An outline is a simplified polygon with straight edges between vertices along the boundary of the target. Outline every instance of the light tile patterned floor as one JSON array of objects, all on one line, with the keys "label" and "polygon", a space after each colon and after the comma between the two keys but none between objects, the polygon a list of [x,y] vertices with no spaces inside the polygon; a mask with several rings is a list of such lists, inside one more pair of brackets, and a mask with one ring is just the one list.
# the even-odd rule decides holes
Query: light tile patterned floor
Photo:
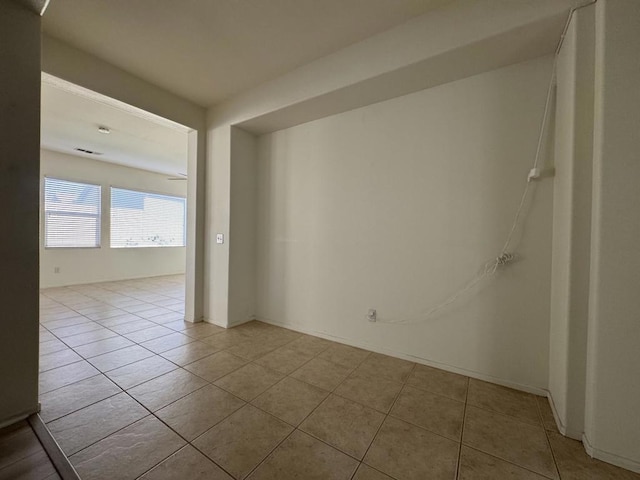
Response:
[{"label": "light tile patterned floor", "polygon": [[41,364],[40,393],[42,416],[83,479],[258,479],[262,480],[313,479],[397,480],[428,479],[640,479],[638,475],[589,459],[579,443],[558,435],[546,399],[254,321],[230,330],[203,323],[195,325],[183,322],[183,276],[173,276],[42,290],[41,299]]}]

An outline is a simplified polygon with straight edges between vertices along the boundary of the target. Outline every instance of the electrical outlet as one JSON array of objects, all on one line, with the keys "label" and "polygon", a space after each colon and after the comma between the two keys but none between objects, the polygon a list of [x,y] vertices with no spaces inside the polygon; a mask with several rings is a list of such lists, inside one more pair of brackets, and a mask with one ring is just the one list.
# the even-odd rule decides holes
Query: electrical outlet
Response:
[{"label": "electrical outlet", "polygon": [[368,321],[372,322],[376,322],[377,320],[377,311],[374,309],[369,309],[367,315],[367,317]]},{"label": "electrical outlet", "polygon": [[223,244],[224,242],[224,234],[220,233],[219,232],[216,236],[216,243],[219,244]]},{"label": "electrical outlet", "polygon": [[54,267],[54,273],[56,274],[60,273],[60,267]]}]

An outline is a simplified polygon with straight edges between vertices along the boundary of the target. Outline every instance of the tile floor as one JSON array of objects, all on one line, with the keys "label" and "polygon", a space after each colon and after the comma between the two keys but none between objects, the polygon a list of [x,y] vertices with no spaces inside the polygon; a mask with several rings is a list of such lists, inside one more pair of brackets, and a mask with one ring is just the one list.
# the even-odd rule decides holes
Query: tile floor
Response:
[{"label": "tile floor", "polygon": [[42,290],[41,299],[41,350],[40,399],[45,422],[83,479],[243,479],[260,480],[315,479],[394,480],[431,479],[640,479],[640,476],[588,458],[579,442],[558,435],[546,399],[258,322],[253,322],[228,330],[207,323],[191,324],[183,322],[183,277],[174,276]]}]

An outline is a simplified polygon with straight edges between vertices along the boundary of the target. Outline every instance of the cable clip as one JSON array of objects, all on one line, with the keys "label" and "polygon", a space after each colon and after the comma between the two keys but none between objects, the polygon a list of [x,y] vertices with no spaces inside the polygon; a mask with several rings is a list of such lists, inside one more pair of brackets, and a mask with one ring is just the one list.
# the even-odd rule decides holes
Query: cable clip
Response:
[{"label": "cable clip", "polygon": [[527,178],[527,182],[531,182],[533,180],[540,178],[541,174],[541,170],[539,168],[535,167],[530,170],[530,171]]}]

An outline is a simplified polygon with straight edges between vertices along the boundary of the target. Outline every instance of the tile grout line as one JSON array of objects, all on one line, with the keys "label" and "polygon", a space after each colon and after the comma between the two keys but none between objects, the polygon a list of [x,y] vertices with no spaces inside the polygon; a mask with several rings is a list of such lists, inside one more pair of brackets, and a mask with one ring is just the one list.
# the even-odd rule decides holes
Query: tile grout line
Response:
[{"label": "tile grout line", "polygon": [[[155,412],[151,412],[148,408],[143,405],[135,398],[131,397],[134,401],[138,402],[141,406],[149,411],[151,416],[155,418],[168,428],[180,438],[186,442],[185,444],[158,462],[150,468],[138,476],[136,479],[141,477],[165,461],[173,455],[185,448],[185,447],[190,446],[198,451],[226,473],[233,478],[233,477],[229,472],[216,462],[211,459],[197,448],[192,442],[208,431],[210,430],[210,428],[195,438],[191,441],[188,440],[164,421],[163,419],[157,416]],[[157,410],[157,412],[189,395],[212,385],[209,382],[201,387],[173,402]],[[220,423],[234,413],[235,411],[222,419],[211,428]]]},{"label": "tile grout line", "polygon": [[[149,413],[145,415],[110,433],[105,436],[86,445],[69,456],[70,457],[77,454],[107,438],[142,420],[149,417],[155,415],[148,408],[143,405],[136,399],[129,394],[126,390],[122,390],[122,391],[103,400],[122,394],[125,394]],[[71,413],[76,413],[88,407],[84,407],[81,409],[79,409]],[[92,405],[94,405],[100,402],[96,402]]]},{"label": "tile grout line", "polygon": [[[127,396],[139,405],[148,412],[148,414],[136,420],[135,420],[128,424],[91,443],[85,446],[79,450],[73,453],[71,456],[75,455],[80,452],[86,449],[115,434],[142,420],[151,416],[159,420],[164,424],[161,419],[156,416],[152,411],[140,402],[127,391],[126,389],[122,389],[122,391],[115,394],[106,398],[111,398],[116,395],[118,395],[122,393],[126,394]],[[71,413],[75,413],[88,407],[84,407],[82,408],[77,410]],[[199,389],[193,390],[196,391],[200,389],[200,388],[204,388],[206,385],[201,386]],[[106,375],[104,376],[109,380],[110,380]],[[99,401],[97,402],[94,402],[93,406],[95,403],[99,403]],[[166,457],[166,458],[161,461],[163,461],[169,457]],[[101,375],[105,375],[102,372]],[[180,438],[184,438],[181,435]],[[168,428],[172,428],[170,427],[167,425]],[[119,385],[117,387],[121,388]],[[174,431],[174,433],[176,433],[177,434],[178,433]],[[171,455],[175,453],[174,451]],[[184,398],[184,396],[182,397],[179,398]],[[179,400],[178,398],[176,401]],[[187,443],[189,443],[188,440]],[[157,378],[159,377],[154,377]],[[145,383],[147,382],[142,382]],[[189,392],[192,393],[194,392]]]},{"label": "tile grout line", "polygon": [[[43,419],[42,421],[47,425],[69,416],[91,406],[96,405],[96,404],[125,392],[122,388],[116,385],[121,391],[115,393],[96,401],[79,408],[73,411],[52,419],[46,421]],[[94,378],[98,376],[98,375],[94,376],[89,378]]]},{"label": "tile grout line", "polygon": [[[77,384],[77,383],[96,377],[100,375],[104,375],[102,372],[98,371],[99,372],[95,374],[85,378],[80,379],[76,381],[70,383],[45,392],[39,392],[39,398],[40,396],[41,395],[47,395],[51,393],[59,390],[66,387]],[[62,367],[57,367],[59,368],[63,368],[69,365],[66,365]],[[74,363],[78,363],[80,362],[76,362]]]},{"label": "tile grout line", "polygon": [[[323,400],[306,415],[301,422],[299,422],[297,426],[293,426],[294,430],[281,442],[251,471],[249,475],[259,468],[276,449],[290,436],[297,430],[304,434],[308,435],[331,448],[353,459],[358,462],[358,466],[354,472],[351,478],[356,474],[359,467],[363,462],[365,456],[386,419],[390,414],[381,411],[348,398],[342,396],[334,392],[339,388],[339,386],[343,383],[362,365],[373,352],[368,352],[369,354],[362,359],[347,375],[344,379],[339,382],[332,390],[325,390],[325,389],[291,376],[291,374],[287,374],[281,381],[288,377],[324,391],[328,393]],[[357,404],[362,407],[367,408],[382,414],[384,418],[373,437],[363,456],[362,460],[346,452],[322,439],[317,437],[311,433],[305,431],[299,428],[309,417],[329,399],[331,394]],[[389,412],[391,411],[406,384],[406,380],[397,383],[402,383],[402,387],[395,396],[391,406],[390,405]],[[264,392],[263,392],[248,403],[282,422],[283,420],[258,406],[251,403]],[[318,357],[327,350],[330,346],[318,353],[298,368],[302,368],[303,365]],[[411,362],[413,364],[411,370],[407,376],[407,380],[418,364]],[[267,389],[266,391],[273,387],[273,385]],[[350,347],[354,349],[358,347]],[[342,344],[335,343],[339,345],[344,345]],[[292,372],[293,374],[297,369]],[[330,363],[336,363],[330,361]],[[436,435],[440,436],[442,435],[436,434]]]},{"label": "tile grout line", "polygon": [[[88,289],[78,289],[73,287],[84,286],[95,286],[92,288],[105,290],[109,292],[114,292],[118,295],[123,297],[127,297],[138,301],[142,301],[147,303],[151,303],[139,299],[139,298],[119,292],[120,291],[110,290],[104,287],[105,284],[116,283],[120,283],[124,281],[113,281],[111,282],[99,282],[87,284],[74,285],[59,287],[58,288],[68,289],[72,292],[77,293],[83,296],[105,303],[102,299],[103,298],[92,296],[89,294],[83,293]],[[147,290],[143,288],[135,287],[135,289],[143,291],[152,292],[152,290]],[[170,298],[178,298],[165,295],[161,295]],[[44,293],[45,296],[51,297]]]},{"label": "tile grout line", "polygon": [[[186,366],[208,357],[216,353],[222,352],[223,350],[218,351],[194,361],[190,363],[183,366],[179,365],[164,357],[160,354],[156,354],[156,353],[146,349],[148,351],[152,354],[147,358],[134,361],[107,371],[103,371],[98,369],[92,364],[99,372],[99,373],[90,377],[85,378],[69,384],[50,391],[45,393],[46,394],[50,393],[57,390],[79,383],[90,378],[93,378],[99,375],[103,376],[109,381],[115,384],[119,388],[123,391],[127,391],[127,390],[131,389],[155,379],[159,378],[159,377],[172,372],[166,372],[157,376],[153,377],[142,382],[131,386],[127,388],[125,388],[109,377],[106,373],[131,365],[140,361],[146,360],[155,356],[162,358],[167,361],[174,364],[177,368],[172,371],[179,369],[183,369],[188,373],[196,376],[209,384],[214,385],[212,382],[191,372],[185,368]],[[78,409],[63,416],[69,415],[83,409],[91,405],[86,406]],[[111,351],[100,355],[104,355],[118,351],[128,347],[123,347],[123,348]],[[96,357],[92,357],[86,358],[82,357],[84,361],[91,363],[91,359]],[[240,367],[220,377],[216,380],[233,372],[242,367],[241,365]],[[185,397],[181,397],[171,402],[173,403]],[[140,346],[145,349],[145,347],[138,343],[134,344]],[[56,368],[61,368],[67,365],[64,365]],[[71,363],[77,363],[83,360],[76,362]],[[215,385],[218,388],[224,389]],[[215,333],[210,336],[216,335]],[[95,402],[90,405],[96,404]],[[232,394],[232,392],[226,392]],[[101,399],[97,402],[102,401]],[[203,338],[208,338],[207,336]],[[251,362],[247,362],[247,364],[249,363]],[[199,340],[194,340],[197,341]],[[265,368],[267,367],[262,367]],[[56,369],[51,369],[54,370]],[[111,397],[106,397],[109,398]],[[58,417],[61,418],[63,417]]]},{"label": "tile grout line", "polygon": [[[299,431],[307,435],[310,435],[308,433],[301,430],[298,427],[322,405],[329,397],[334,391],[330,391],[328,395],[296,426],[292,426],[292,431],[269,452],[244,478],[248,478],[250,476],[258,469],[262,466],[278,447],[284,443],[294,432]],[[261,409],[261,408],[249,403],[249,404],[263,412],[290,426],[291,425],[279,418],[272,414]],[[334,449],[336,448],[319,439],[317,439]],[[335,449],[343,453],[340,449]],[[317,354],[320,355],[321,352]],[[311,435],[314,439],[315,437]]]},{"label": "tile grout line", "polygon": [[[534,474],[545,478],[549,480],[553,480],[553,479],[544,474],[534,470],[530,468],[532,467],[522,465],[517,463],[512,460],[505,458],[494,453],[490,453],[476,446],[466,444],[461,441],[461,445],[467,448],[469,448],[488,456],[498,459],[504,462],[515,466],[521,469],[526,470]],[[477,405],[468,405],[482,411],[500,415],[509,418],[514,419],[518,421],[517,417],[514,417],[492,410],[476,406]],[[521,421],[519,422],[529,426],[535,427],[539,427],[526,422]]]},{"label": "tile grout line", "polygon": [[152,412],[145,415],[137,419],[126,425],[121,427],[105,436],[100,438],[96,440],[76,451],[72,454],[67,457],[70,459],[77,454],[82,452],[104,440],[118,433],[136,423],[153,416]]},{"label": "tile grout line", "polygon": [[[203,432],[191,441],[188,440],[175,430],[162,419],[156,413],[165,408],[179,401],[196,392],[209,386],[213,386],[235,397],[244,402],[243,407],[249,404],[249,403],[232,393],[216,385],[212,382],[204,378],[189,371],[185,367],[191,364],[209,357],[217,353],[224,351],[224,349],[201,358],[183,366],[174,363],[167,359],[165,359],[178,367],[176,368],[182,370],[201,379],[206,382],[206,384],[193,391],[186,394],[153,412],[143,405],[126,390],[125,391],[132,399],[141,405],[150,412],[150,414],[186,442],[186,444],[177,450],[161,460],[144,473],[139,476],[141,476],[154,468],[178,451],[182,450],[185,446],[189,445],[197,450],[226,473],[233,477],[230,473],[203,452],[198,449],[193,443],[196,439],[203,435],[220,423],[228,418],[239,409],[231,413]],[[163,375],[158,376],[129,388],[134,388],[157,378]],[[244,366],[243,365],[228,373],[229,374]],[[204,338],[208,338],[217,334],[213,334]],[[155,354],[163,359],[160,354]],[[194,339],[194,341],[199,341],[199,339]],[[222,378],[224,375],[218,378]],[[245,365],[249,363],[248,361]]]},{"label": "tile grout line", "polygon": [[[403,382],[403,386],[395,397],[390,407],[383,420],[378,427],[378,428],[364,454],[360,463],[369,466],[364,461],[368,453],[379,434],[382,427],[385,423],[389,417],[391,412],[404,388],[407,384],[406,382],[410,377],[413,373],[417,367],[417,363],[413,362],[412,368],[406,378]],[[390,477],[392,476],[384,472],[381,472]],[[354,477],[357,472],[357,469],[354,473]],[[375,467],[374,470],[379,471]]]},{"label": "tile grout line", "polygon": [[[358,367],[356,366],[337,386],[332,390],[330,391],[325,390],[328,394],[320,403],[309,412],[297,426],[293,426],[272,414],[251,403],[254,400],[264,392],[262,392],[251,400],[252,401],[247,402],[247,405],[251,405],[253,407],[258,409],[262,412],[265,413],[281,422],[282,422],[292,427],[292,431],[284,438],[274,446],[264,458],[246,475],[242,478],[247,478],[251,476],[256,470],[260,468],[275,451],[278,448],[291,436],[294,432],[299,431],[304,434],[308,435],[326,445],[336,450],[341,453],[346,455],[355,460],[359,463],[360,465],[361,461],[354,457],[350,455],[320,439],[318,439],[314,436],[304,431],[299,429],[299,426],[321,406],[329,397],[342,382],[346,380],[351,373]],[[305,364],[309,362],[313,359],[316,358],[330,347],[330,344],[329,346],[320,352],[317,353],[313,358],[308,360]],[[290,374],[289,374],[282,377],[284,378],[279,381],[283,380],[288,377],[292,378],[295,380],[299,380],[294,377],[290,377]],[[311,386],[313,386],[322,390],[324,390],[324,389],[321,388],[314,385]],[[359,366],[366,358],[366,357],[357,365]],[[284,345],[286,345],[295,341],[296,340],[292,340],[292,341]],[[267,355],[273,351],[271,351],[264,354]],[[267,388],[265,391],[266,391],[273,386],[272,384],[272,386]],[[354,476],[356,474],[357,468],[354,472]],[[208,431],[215,427],[215,426],[207,430]],[[302,383],[306,383],[309,385],[312,385],[308,383],[304,382]],[[282,347],[278,347],[276,348],[280,348]],[[268,367],[264,367],[262,368],[266,368]],[[209,457],[207,456],[207,458],[211,458]],[[252,363],[252,360],[251,362],[248,363]]]},{"label": "tile grout line", "polygon": [[[241,478],[245,479],[249,477],[266,462],[273,453],[298,429],[294,426],[291,431],[266,454],[257,465]],[[264,412],[277,419],[282,422],[282,420],[272,415],[267,412]],[[246,405],[254,406],[250,404]],[[235,477],[232,475],[233,478],[237,478]],[[286,425],[290,426],[289,424]]]},{"label": "tile grout line", "polygon": [[468,377],[466,387],[464,404],[461,429],[459,443],[457,462],[456,467],[455,478],[458,479],[460,475],[461,457],[461,452],[463,444],[464,429],[466,422],[466,414],[467,410],[470,380]]},{"label": "tile grout line", "polygon": [[536,398],[536,405],[541,422],[542,427],[544,431],[546,441],[550,451],[553,460],[554,466],[558,475],[558,479],[562,479],[562,475],[556,459],[556,456],[550,441],[549,434],[544,423],[544,418],[542,412],[539,402]]},{"label": "tile grout line", "polygon": [[[61,305],[68,309],[89,320],[97,323],[101,320],[107,320],[111,318],[119,316],[115,315],[99,319],[93,319],[88,316],[95,312],[90,312],[86,314],[81,312],[72,306],[67,305],[54,299],[56,301]],[[102,299],[85,295],[87,298],[91,298],[96,301],[108,307],[111,307],[122,311],[127,314],[136,316],[142,319],[148,319],[132,312],[125,310],[126,306],[123,307],[106,302]],[[154,303],[141,300],[123,294],[122,296],[126,296],[135,300],[142,304],[146,303],[154,307],[140,311],[137,313],[158,308],[163,308],[170,311],[166,312],[167,313],[173,312],[178,313],[170,309],[154,304]],[[94,313],[100,313],[98,312],[109,310],[109,308],[97,311]],[[157,315],[163,315],[165,313]],[[183,318],[184,314],[182,314]]]},{"label": "tile grout line", "polygon": [[[220,353],[224,351],[228,351],[229,349],[233,348],[233,345],[224,349],[216,351],[199,359],[193,361],[188,364],[182,365],[178,365],[162,356],[164,352],[158,353],[145,349],[150,352],[152,356],[158,356],[174,364],[178,368],[191,374],[197,376],[195,377],[201,378],[207,383],[193,391],[186,394],[164,406],[161,408],[165,408],[170,405],[181,400],[185,397],[200,390],[204,388],[208,385],[212,385],[235,396],[232,392],[230,392],[219,386],[214,384],[215,381],[228,375],[230,375],[239,369],[250,364],[259,365],[259,366],[268,370],[272,370],[270,367],[265,366],[258,363],[259,360],[272,353],[272,352],[281,348],[286,348],[290,344],[296,340],[290,340],[290,341],[278,346],[277,346],[270,350],[251,360],[249,359],[243,358],[247,363],[229,372],[215,380],[210,381],[193,373],[189,371],[186,367],[191,364],[197,362],[215,354]],[[316,438],[312,435],[305,432],[298,427],[311,415],[322,405],[323,405],[330,396],[331,395],[335,395],[342,398],[346,398],[334,392],[342,385],[342,384],[352,377],[362,363],[366,361],[366,358],[372,354],[370,352],[368,355],[346,374],[346,376],[331,390],[328,393],[320,403],[313,409],[310,412],[302,421],[298,423],[298,426],[292,426],[293,429],[289,435],[288,435],[265,456],[262,460],[248,475],[250,475],[263,464],[284,441],[288,438],[297,430],[311,436],[311,437]],[[263,391],[257,395],[251,400],[245,403],[245,405],[249,404],[261,411],[281,421],[282,420],[257,406],[252,403],[255,399],[271,388],[276,385],[280,382],[289,377],[296,380],[300,381],[306,384],[314,386],[315,388],[319,388],[317,386],[291,376],[292,372],[293,373],[314,359],[319,357],[323,353],[330,347],[328,347],[323,350],[307,360],[303,363],[298,366],[294,371],[286,374],[273,370],[276,372],[280,375],[283,375],[282,379],[278,380],[277,382],[272,385],[268,387]],[[394,399],[387,413],[383,412],[384,418],[379,427],[377,431],[364,454],[363,460],[378,436],[382,426],[389,417],[396,418],[391,412],[396,403],[402,394],[407,384],[406,380],[402,382],[402,386],[399,391],[395,394]],[[463,415],[463,419],[461,435],[459,444],[458,455],[458,459],[456,471],[456,476],[459,476],[460,472],[461,453],[461,449],[463,444],[462,440],[462,436],[464,432],[464,428],[467,414],[467,407],[469,406],[468,401],[468,397],[469,393],[468,391],[469,379],[467,379],[467,391],[465,397]],[[553,450],[550,445],[549,434],[545,427],[543,421],[541,424],[543,429],[545,432],[545,436],[554,460],[554,464],[558,473],[559,471]],[[150,415],[152,415],[173,432],[177,434],[180,438],[186,441],[186,445],[191,445],[195,448],[192,444],[170,427],[158,417],[155,413],[151,412],[143,406],[146,410],[150,412]],[[481,407],[477,407],[482,410],[487,411],[501,415],[506,416],[504,417],[512,418],[526,424],[531,425],[531,424],[527,422],[520,419],[520,418],[505,414],[501,412],[495,411],[490,409],[486,409]],[[321,439],[316,439],[326,445],[337,450],[346,455],[352,458],[360,463],[364,463],[363,461],[356,458],[334,446],[326,442]],[[115,334],[121,337],[125,338],[130,341],[135,345],[145,348],[141,343],[159,338],[162,338],[162,336],[153,338],[153,339],[144,340],[144,342],[136,342],[129,339],[124,335],[114,331]],[[214,334],[200,338],[189,337],[196,342],[200,342],[206,344],[203,340],[215,336]],[[406,422],[419,428],[425,430],[448,439],[451,440],[450,438],[443,436],[423,427],[416,425],[411,422]],[[157,325],[163,326],[165,325],[156,322],[149,318],[138,317],[151,322]],[[55,334],[48,330],[46,326],[41,324],[45,331],[53,334],[54,338],[59,339]],[[207,430],[208,431],[214,427],[234,413],[233,411],[231,414],[224,418]],[[113,331],[108,327],[101,325],[96,321],[89,319],[91,321],[97,324],[106,329]],[[537,405],[538,417],[541,417],[540,406],[536,400]],[[137,331],[141,331],[147,328],[155,328],[154,326],[150,326],[138,330],[134,330],[133,332]],[[110,352],[106,352],[100,355],[105,355],[119,350],[121,349],[117,349]],[[414,363],[411,370],[410,375],[416,368],[416,364]],[[507,462],[517,466],[521,468],[526,468],[511,462],[504,460]],[[115,368],[120,368],[127,365],[130,365],[138,361],[129,363],[131,364],[126,364]],[[100,374],[108,378],[105,372],[100,371],[99,375]],[[174,330],[174,332],[184,334],[182,330]],[[157,463],[161,463],[172,455],[176,453],[174,453]],[[425,389],[419,387],[415,387],[419,389],[417,390],[425,391]],[[89,357],[89,359],[85,359],[90,364],[90,359],[95,357]],[[127,390],[124,390],[125,393],[131,397]],[[355,401],[356,404],[363,405],[359,402]],[[356,474],[357,468],[356,469],[352,476]],[[380,411],[374,408],[373,410],[380,412]],[[178,449],[177,451],[181,450],[184,446]],[[92,378],[98,375],[96,375],[87,378]],[[87,379],[83,379],[78,381],[79,382]],[[145,381],[138,385],[145,383],[147,382]],[[372,408],[368,406],[364,405],[365,407]],[[73,347],[69,347],[74,351]],[[139,402],[133,398],[138,404]],[[346,399],[350,401],[354,401],[350,399]],[[173,329],[169,327],[164,328],[170,328],[172,331]],[[51,300],[53,301],[59,303],[55,300]],[[256,338],[255,337],[247,337],[250,338]],[[449,397],[443,396],[447,399]],[[217,465],[214,460],[213,463]],[[59,340],[62,341],[64,344],[64,340]],[[150,379],[149,382],[154,379]],[[154,466],[150,470],[156,467]],[[64,328],[63,326],[59,328]],[[127,348],[126,346],[122,348]],[[57,368],[62,368],[62,366]],[[158,378],[157,376],[153,378]],[[430,393],[435,393],[434,391]],[[499,456],[495,458],[500,458]],[[131,315],[138,316],[133,314]],[[489,454],[487,455],[494,456]],[[170,335],[169,333],[166,335]],[[58,389],[54,389],[54,391]],[[148,416],[142,418],[146,418]],[[136,421],[140,421],[140,419]],[[129,297],[132,298],[136,297]],[[160,307],[163,308],[167,307]],[[64,387],[59,388],[65,388]]]},{"label": "tile grout line", "polygon": [[535,475],[543,478],[547,480],[555,480],[546,475],[539,472],[533,470],[529,467],[518,464],[512,461],[502,457],[498,456],[495,454],[484,451],[477,447],[465,444],[462,445],[466,448],[473,450],[482,454],[496,459],[513,466],[531,473]]},{"label": "tile grout line", "polygon": [[469,406],[482,411],[491,413],[496,414],[514,421],[533,427],[540,428],[544,428],[543,424],[535,424],[527,421],[519,417],[514,416],[506,413],[483,406],[473,404],[469,404]]},{"label": "tile grout line", "polygon": [[[65,345],[65,347],[71,350],[82,358],[76,362],[72,362],[68,364],[59,366],[46,371],[51,371],[74,363],[78,363],[82,361],[86,361],[93,367],[101,373],[104,374],[105,372],[101,370],[96,367],[91,363],[91,359],[99,356],[104,355],[124,349],[136,345],[141,347],[148,351],[153,355],[162,356],[162,355],[156,353],[144,347],[144,346],[140,344],[145,342],[136,342],[115,331],[110,329],[109,327],[105,327],[101,325],[98,322],[91,320],[88,321],[95,323],[108,330],[112,331],[116,335],[113,337],[109,337],[105,339],[102,339],[91,342],[85,344],[77,345],[74,347],[70,346],[69,344],[65,342],[64,338],[59,337],[53,332],[49,331],[54,337]],[[89,357],[87,357],[76,351],[76,348],[79,347],[96,343],[103,340],[107,340],[110,338],[115,338],[119,336],[127,340],[132,342],[132,344],[124,347],[117,348],[113,350]],[[156,338],[161,338],[162,336],[157,337],[150,339],[144,341],[154,340]],[[136,362],[132,362],[121,366],[125,366]],[[171,333],[181,333],[175,330]],[[140,317],[138,317],[142,320],[147,320]],[[163,335],[165,336],[171,335],[171,334]],[[198,339],[194,339],[194,341],[198,341]],[[154,328],[153,326],[148,328]],[[89,331],[84,333],[90,333]],[[57,353],[56,351],[51,353]],[[171,361],[163,357],[162,357],[169,361]],[[72,382],[73,384],[78,382]],[[64,387],[58,387],[63,389]],[[168,326],[164,328],[169,328]],[[179,367],[181,366],[175,364]],[[120,368],[119,366],[115,368]],[[49,393],[48,391],[44,393]],[[82,335],[82,333],[78,335]],[[58,389],[54,389],[53,391]],[[155,324],[158,325],[162,324]]]},{"label": "tile grout line", "polygon": [[[125,347],[118,348],[98,355],[95,355],[91,357],[87,357],[77,352],[74,348],[95,343],[102,340],[106,340],[109,338],[117,338],[115,337],[109,337],[105,339],[98,340],[94,342],[90,342],[72,347],[64,341],[64,338],[58,336],[44,325],[40,322],[38,324],[42,326],[58,340],[63,343],[66,347],[71,350],[78,355],[81,359],[76,362],[72,362],[68,364],[59,366],[53,369],[47,370],[47,372],[55,370],[72,364],[77,363],[84,361],[88,363],[100,373],[88,377],[54,389],[43,393],[43,394],[47,394],[57,390],[73,384],[78,383],[89,378],[92,378],[100,374],[105,376],[106,378],[114,383],[108,376],[104,375],[106,373],[101,370],[97,368],[92,364],[90,359],[99,356],[122,350],[131,346],[137,345],[143,348],[148,351],[153,355],[158,355],[138,343],[131,340],[127,338],[115,331],[110,329],[110,328],[100,324],[99,322],[91,319],[74,309],[57,300],[53,299],[52,300],[70,310],[87,319],[89,321],[85,323],[91,322],[96,324],[103,328],[111,331],[117,336],[124,338],[133,343],[133,345],[129,345]],[[148,320],[134,314],[128,313],[129,314],[135,316],[142,320]],[[108,306],[112,306],[107,303],[101,301],[99,302],[103,303]],[[94,297],[86,296],[89,298],[96,298]],[[135,363],[134,361],[129,364]],[[68,288],[67,286],[63,288]],[[60,328],[65,328],[64,326]],[[89,333],[88,331],[84,333]],[[55,351],[51,353],[56,353]],[[70,335],[70,337],[74,335]],[[47,296],[46,294],[43,295]]]},{"label": "tile grout line", "polygon": [[[196,446],[193,442],[207,433],[218,425],[243,408],[250,406],[257,409],[275,419],[293,428],[292,431],[270,451],[249,473],[242,478],[248,478],[267,458],[288,438],[297,430],[297,427],[290,424],[284,421],[278,417],[270,413],[251,403],[254,400],[264,392],[262,392],[249,401],[244,400],[231,392],[209,381],[210,385],[220,389],[229,394],[239,399],[245,403],[244,405],[228,415],[215,424],[210,427],[191,441],[189,443],[192,447],[196,449],[206,457],[221,468],[233,478],[235,477]],[[236,369],[229,373],[230,374],[247,365],[252,362],[247,362],[246,364]],[[274,384],[274,385],[288,377],[286,376]],[[273,385],[264,390],[266,391],[273,386]],[[218,378],[223,378],[225,375]]]}]

